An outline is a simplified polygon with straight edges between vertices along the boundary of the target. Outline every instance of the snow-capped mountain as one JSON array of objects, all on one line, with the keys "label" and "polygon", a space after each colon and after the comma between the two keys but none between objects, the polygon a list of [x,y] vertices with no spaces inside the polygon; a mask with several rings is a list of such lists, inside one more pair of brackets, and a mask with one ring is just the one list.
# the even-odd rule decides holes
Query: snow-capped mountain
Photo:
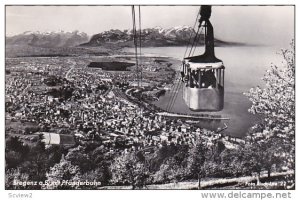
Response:
[{"label": "snow-capped mountain", "polygon": [[[88,46],[104,46],[106,45],[120,47],[133,47],[133,30],[125,30],[111,29],[111,30],[102,32],[97,34],[93,35],[90,40],[87,34],[82,32],[77,31],[69,32],[60,31],[56,32],[51,31],[47,32],[34,32],[28,31],[18,35],[6,37],[6,45],[28,45],[33,47],[54,48],[61,47]],[[195,36],[196,32],[192,27],[186,26],[179,26],[165,29],[160,27],[142,29],[141,32],[142,46],[146,47],[147,46],[184,46],[188,44]],[[234,44],[215,39],[215,45],[217,46],[229,44]],[[200,34],[198,44],[203,45],[204,41],[204,37],[203,34]],[[140,32],[138,29],[137,33],[139,36]]]},{"label": "snow-capped mountain", "polygon": [[14,36],[6,37],[6,44],[11,45],[27,45],[39,47],[69,47],[76,46],[83,43],[88,41],[89,39],[88,35],[85,33],[77,31],[69,32],[60,31],[56,32],[52,31],[46,32],[42,32],[38,31],[34,32],[30,31],[26,31],[26,32]]},{"label": "snow-capped mountain", "polygon": [[[166,29],[160,27],[141,29],[142,46],[176,46],[187,45],[190,40],[190,38],[194,38],[196,33],[192,27],[186,26],[177,26],[179,27],[174,27]],[[132,43],[133,37],[132,30],[123,30],[123,31],[116,29],[111,30],[102,32],[103,33],[96,34],[91,37],[90,41],[81,45],[88,46],[98,46],[110,44],[111,46],[116,44],[120,46],[131,46],[134,44]],[[203,44],[204,40],[203,39],[203,35],[200,35],[198,44]],[[216,45],[221,45],[227,43],[216,39]],[[139,29],[137,32],[138,36],[140,34]]]}]

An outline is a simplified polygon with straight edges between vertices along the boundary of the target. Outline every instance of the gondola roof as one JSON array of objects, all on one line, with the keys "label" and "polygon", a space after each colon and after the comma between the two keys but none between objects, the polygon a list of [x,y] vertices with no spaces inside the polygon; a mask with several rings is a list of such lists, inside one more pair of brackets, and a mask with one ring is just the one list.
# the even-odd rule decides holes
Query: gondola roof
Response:
[{"label": "gondola roof", "polygon": [[221,62],[223,61],[217,58],[213,55],[205,54],[202,55],[201,55],[189,57],[184,58],[184,59],[190,61],[188,62],[199,63],[216,63]]}]

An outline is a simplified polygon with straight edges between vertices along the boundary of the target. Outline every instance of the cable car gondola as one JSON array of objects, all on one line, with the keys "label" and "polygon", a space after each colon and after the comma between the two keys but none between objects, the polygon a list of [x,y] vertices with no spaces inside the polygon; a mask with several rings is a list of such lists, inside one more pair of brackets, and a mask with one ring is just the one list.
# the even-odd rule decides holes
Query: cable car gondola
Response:
[{"label": "cable car gondola", "polygon": [[[215,56],[214,47],[214,38],[213,27],[209,19],[211,15],[211,6],[201,6],[200,12],[199,27],[204,27],[205,47],[205,51],[202,55],[187,57],[183,58],[182,80],[185,84],[183,88],[183,98],[190,110],[195,111],[219,111],[223,109],[224,105],[224,78],[225,68],[222,61]],[[195,37],[195,41],[198,36],[198,31]]]}]

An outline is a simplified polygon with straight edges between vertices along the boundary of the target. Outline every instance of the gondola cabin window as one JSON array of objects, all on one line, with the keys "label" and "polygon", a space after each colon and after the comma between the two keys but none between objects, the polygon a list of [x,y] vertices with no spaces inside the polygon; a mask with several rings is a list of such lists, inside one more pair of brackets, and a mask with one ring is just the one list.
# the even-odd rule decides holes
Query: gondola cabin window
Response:
[{"label": "gondola cabin window", "polygon": [[184,75],[183,80],[186,84],[186,86],[193,88],[213,88],[224,87],[224,66],[222,65],[219,66],[214,68],[211,66],[207,66],[204,68],[193,69],[191,68],[189,63],[183,65],[184,70],[183,77]]},{"label": "gondola cabin window", "polygon": [[224,78],[223,73],[224,75],[224,70],[222,69],[210,69],[210,67],[207,68],[209,69],[202,69],[194,70],[188,69],[188,73],[185,78],[186,82],[186,86],[188,86],[192,88],[219,88],[224,86]]}]

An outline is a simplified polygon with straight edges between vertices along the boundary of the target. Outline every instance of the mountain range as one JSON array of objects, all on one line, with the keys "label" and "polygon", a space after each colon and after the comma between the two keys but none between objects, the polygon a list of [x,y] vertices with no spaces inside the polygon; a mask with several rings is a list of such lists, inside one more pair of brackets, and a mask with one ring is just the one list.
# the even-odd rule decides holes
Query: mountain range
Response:
[{"label": "mountain range", "polygon": [[[187,26],[180,26],[178,27],[174,27],[166,29],[159,27],[142,29],[141,31],[137,31],[137,36],[141,38],[142,42],[142,46],[146,47],[169,46],[185,46],[193,41],[196,34],[195,30],[191,27]],[[121,47],[133,47],[133,34],[132,30],[123,30],[123,31],[116,29],[111,30],[102,32],[103,33],[96,34],[91,37],[90,41],[81,45],[82,46],[92,46],[113,45],[117,45]],[[222,41],[218,39],[215,39],[216,46],[228,45],[233,43]],[[198,44],[203,45],[204,41],[204,34],[199,34]]]},{"label": "mountain range", "polygon": [[27,45],[35,47],[51,48],[62,47],[73,47],[89,41],[89,36],[85,33],[77,31],[69,32],[59,31],[61,32],[38,32],[40,31],[34,32],[28,31],[14,36],[8,37],[6,37],[6,44],[9,45]]},{"label": "mountain range", "polygon": [[[111,30],[102,32],[94,35],[90,37],[85,33],[77,31],[69,32],[59,31],[61,32],[26,32],[14,36],[6,37],[6,45],[28,45],[34,47],[52,48],[59,47],[73,47],[77,46],[92,47],[102,46],[127,47],[133,47],[133,34],[132,30],[125,30],[111,29]],[[159,27],[142,29],[141,31],[137,31],[138,36],[140,36],[142,41],[141,45],[145,47],[172,46],[185,46],[193,41],[196,34],[195,30],[191,27],[187,26],[180,26],[166,29]],[[226,42],[215,38],[215,46],[233,45],[238,43]],[[203,45],[204,39],[204,34],[199,34],[198,44]]]}]

